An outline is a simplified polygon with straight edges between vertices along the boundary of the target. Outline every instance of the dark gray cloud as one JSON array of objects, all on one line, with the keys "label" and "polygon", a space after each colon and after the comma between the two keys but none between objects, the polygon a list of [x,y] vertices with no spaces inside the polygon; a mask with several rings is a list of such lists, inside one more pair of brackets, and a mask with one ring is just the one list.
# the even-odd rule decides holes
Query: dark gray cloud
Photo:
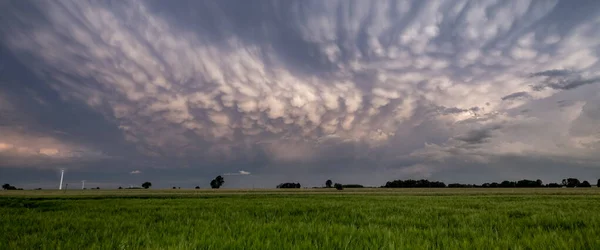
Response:
[{"label": "dark gray cloud", "polygon": [[492,132],[501,128],[501,126],[499,125],[489,127],[476,129],[468,131],[466,134],[460,135],[453,138],[455,139],[464,142],[468,144],[479,144],[487,142],[493,135]]},{"label": "dark gray cloud", "polygon": [[516,92],[505,96],[501,98],[503,101],[508,100],[520,99],[530,97],[530,96],[527,92],[521,91],[523,92]]},{"label": "dark gray cloud", "polygon": [[592,84],[600,82],[600,78],[594,78],[592,79],[584,79],[572,80],[562,81],[555,83],[550,83],[548,86],[551,88],[555,89],[568,90],[576,88],[585,85]]},{"label": "dark gray cloud", "polygon": [[530,75],[533,77],[545,76],[548,77],[561,77],[572,75],[574,72],[570,70],[558,69],[552,69],[554,70],[549,70],[533,73]]},{"label": "dark gray cloud", "polygon": [[[579,142],[593,143],[592,130],[580,125],[595,122],[594,118],[578,118],[581,108],[598,102],[589,95],[598,91],[598,14],[600,3],[591,0],[574,6],[567,1],[495,1],[475,3],[468,1],[284,1],[179,1],[167,4],[163,1],[6,1],[1,3],[0,57],[4,59],[0,68],[0,132],[0,170],[14,178],[24,171],[35,177],[22,177],[29,182],[38,177],[34,171],[48,171],[67,165],[72,177],[117,185],[149,179],[164,181],[164,186],[203,183],[219,174],[246,171],[253,175],[231,176],[230,185],[249,185],[276,178],[308,181],[324,175],[374,183],[390,178],[434,176],[442,169],[436,159],[452,159],[456,164],[467,161],[485,162],[505,154],[528,154],[534,151],[539,159],[548,159],[569,151],[578,160],[588,159],[589,153]],[[572,104],[555,111],[558,96],[572,100]],[[571,138],[554,138],[577,125]],[[549,133],[531,127],[552,122]],[[527,83],[536,91],[526,93]],[[524,102],[505,102],[518,98]]]},{"label": "dark gray cloud", "polygon": [[557,90],[569,90],[577,88],[585,85],[592,84],[600,82],[600,77],[585,77],[581,72],[577,72],[569,70],[550,70],[546,71],[538,72],[532,74],[532,77],[543,77],[543,80],[539,83],[532,86],[533,91],[540,91],[549,88]]}]

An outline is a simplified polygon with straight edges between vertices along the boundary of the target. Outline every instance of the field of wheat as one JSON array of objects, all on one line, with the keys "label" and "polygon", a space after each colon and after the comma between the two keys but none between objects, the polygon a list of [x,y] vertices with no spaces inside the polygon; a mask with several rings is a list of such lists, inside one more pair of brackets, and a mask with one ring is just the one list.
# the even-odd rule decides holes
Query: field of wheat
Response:
[{"label": "field of wheat", "polygon": [[325,189],[314,190],[86,190],[62,192],[56,191],[0,191],[0,249],[600,249],[600,188],[586,189],[362,189],[338,191]]}]

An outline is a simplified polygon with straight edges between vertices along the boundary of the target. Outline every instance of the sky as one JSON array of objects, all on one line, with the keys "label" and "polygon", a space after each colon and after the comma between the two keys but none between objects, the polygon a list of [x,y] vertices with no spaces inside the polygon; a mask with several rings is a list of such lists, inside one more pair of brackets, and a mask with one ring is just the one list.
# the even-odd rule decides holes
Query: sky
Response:
[{"label": "sky", "polygon": [[281,182],[298,182],[305,186],[323,186],[326,180],[376,186],[395,179],[423,178],[447,182],[478,183],[507,180],[540,179],[547,183],[573,177],[595,183],[600,173],[600,0],[537,1],[406,1],[318,0],[276,1],[218,0],[43,1],[7,0],[0,2],[0,182],[27,188],[58,188],[59,169],[65,169],[65,182],[78,188],[85,179],[87,187],[116,188],[151,181],[156,188],[207,186],[216,175],[225,175],[225,188],[274,187]]}]

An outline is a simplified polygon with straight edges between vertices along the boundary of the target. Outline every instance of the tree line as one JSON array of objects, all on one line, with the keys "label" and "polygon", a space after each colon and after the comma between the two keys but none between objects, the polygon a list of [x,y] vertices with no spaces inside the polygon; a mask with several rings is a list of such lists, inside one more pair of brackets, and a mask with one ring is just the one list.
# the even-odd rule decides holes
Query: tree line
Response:
[{"label": "tree line", "polygon": [[[567,178],[558,183],[552,183],[544,184],[540,179],[534,180],[525,179],[517,181],[510,181],[506,180],[499,183],[495,182],[490,183],[476,184],[451,183],[447,185],[443,182],[437,181],[431,181],[426,179],[414,180],[413,179],[388,181],[385,185],[381,186],[381,188],[541,188],[546,187],[550,188],[569,187],[593,187],[586,179],[582,182],[576,178]],[[345,188],[364,188],[364,186],[359,184],[346,184],[334,183],[330,180],[325,181],[325,188],[334,188],[338,190],[342,190]],[[225,179],[220,175],[211,180],[210,185],[212,189],[218,189],[225,184]],[[281,183],[275,187],[279,189],[301,188],[301,183]],[[152,186],[152,182],[143,182],[140,187],[129,187],[124,189],[148,189]],[[9,184],[2,185],[3,190],[24,190],[21,188],[17,188]],[[600,187],[600,179],[597,179],[596,187]],[[200,187],[196,185],[195,189],[200,189]],[[180,189],[180,187],[173,187],[173,189]],[[123,189],[121,186],[117,189]],[[42,190],[38,188],[34,190]],[[94,189],[100,189],[99,187]]]},{"label": "tree line", "polygon": [[24,190],[21,188],[16,188],[16,187],[9,184],[3,184],[2,186],[3,190]]},{"label": "tree line", "polygon": [[[585,180],[582,182],[575,178],[566,178],[560,183],[552,183],[544,184],[540,179],[536,180],[531,180],[525,179],[517,181],[510,181],[506,180],[499,183],[495,182],[489,183],[484,183],[479,185],[475,184],[469,184],[453,183],[446,185],[445,183],[436,181],[430,181],[425,179],[417,180],[407,179],[409,180],[399,180],[389,181],[382,187],[385,188],[446,188],[444,187],[453,188],[535,188],[550,187],[548,188],[557,187],[589,187],[593,186],[589,182]],[[598,179],[596,186],[600,187],[600,179]]]}]

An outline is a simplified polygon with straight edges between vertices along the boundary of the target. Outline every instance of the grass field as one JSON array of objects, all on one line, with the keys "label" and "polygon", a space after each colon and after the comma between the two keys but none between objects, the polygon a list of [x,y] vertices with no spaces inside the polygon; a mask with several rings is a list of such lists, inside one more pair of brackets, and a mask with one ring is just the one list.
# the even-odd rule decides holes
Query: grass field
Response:
[{"label": "grass field", "polygon": [[339,191],[331,190],[94,190],[60,192],[56,191],[0,191],[0,249],[600,249],[600,189],[452,189],[441,189],[360,189]]}]

